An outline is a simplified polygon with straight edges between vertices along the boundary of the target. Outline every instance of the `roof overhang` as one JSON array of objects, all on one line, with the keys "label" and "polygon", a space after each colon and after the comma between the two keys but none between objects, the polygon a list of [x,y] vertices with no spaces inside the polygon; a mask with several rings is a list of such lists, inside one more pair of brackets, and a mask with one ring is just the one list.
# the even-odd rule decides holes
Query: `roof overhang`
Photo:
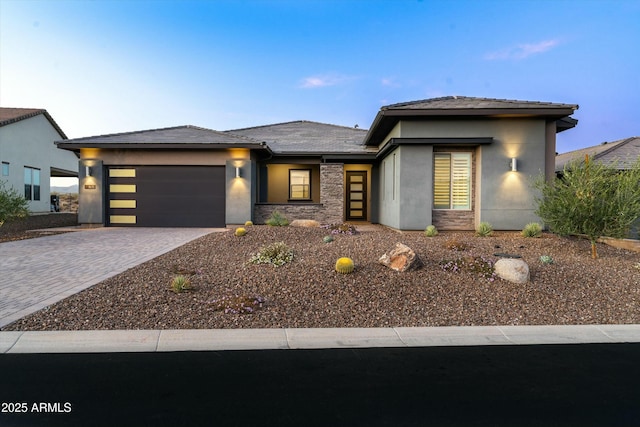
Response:
[{"label": "roof overhang", "polygon": [[391,138],[379,152],[377,153],[376,158],[384,157],[387,153],[396,147],[403,145],[453,145],[461,147],[471,147],[481,145],[487,145],[493,143],[493,137],[484,137],[442,138],[435,137],[437,138]]},{"label": "roof overhang", "polygon": [[270,151],[269,147],[265,144],[261,143],[234,144],[214,143],[97,143],[85,142],[85,143],[61,141],[56,141],[55,144],[60,148],[77,152],[84,148],[114,149],[125,150],[147,150],[151,149],[156,150],[199,150],[222,149],[246,149]]},{"label": "roof overhang", "polygon": [[[378,145],[401,120],[450,119],[483,119],[526,118],[538,118],[550,120],[561,120],[568,119],[559,126],[557,132],[571,128],[577,124],[577,120],[568,117],[576,111],[572,108],[559,108],[494,108],[432,109],[381,109],[377,114],[364,140],[365,145]],[[573,121],[573,126],[567,127]]]}]

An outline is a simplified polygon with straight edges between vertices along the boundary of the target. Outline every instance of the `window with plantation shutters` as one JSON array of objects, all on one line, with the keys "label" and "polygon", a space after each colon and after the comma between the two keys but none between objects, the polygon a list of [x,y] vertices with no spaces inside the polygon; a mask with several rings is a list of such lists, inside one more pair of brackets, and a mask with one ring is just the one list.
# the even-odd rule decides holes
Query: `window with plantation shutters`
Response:
[{"label": "window with plantation shutters", "polygon": [[471,153],[434,153],[434,209],[471,210]]}]

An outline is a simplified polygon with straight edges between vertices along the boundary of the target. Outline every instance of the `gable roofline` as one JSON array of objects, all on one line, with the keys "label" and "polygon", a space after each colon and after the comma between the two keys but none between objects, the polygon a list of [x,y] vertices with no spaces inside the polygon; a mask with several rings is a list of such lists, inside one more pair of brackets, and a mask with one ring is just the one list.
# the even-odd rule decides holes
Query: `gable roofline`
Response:
[{"label": "gable roofline", "polygon": [[[393,104],[381,107],[374,120],[364,141],[364,145],[378,145],[382,140],[400,120],[423,119],[428,117],[439,118],[446,118],[475,117],[479,118],[496,117],[502,118],[515,117],[539,117],[558,121],[566,118],[572,114],[580,107],[576,104],[570,104],[530,101],[469,97],[461,96],[448,96]],[[577,124],[576,119],[562,121],[558,131],[569,129]]]},{"label": "gable roofline", "polygon": [[0,127],[8,125],[43,114],[50,123],[63,139],[67,139],[66,135],[48,112],[44,109],[22,108],[16,108],[0,107]]},{"label": "gable roofline", "polygon": [[213,145],[217,148],[245,148],[268,149],[263,141],[259,141],[245,136],[222,132],[206,128],[190,125],[184,125],[171,127],[116,133],[58,141],[54,142],[58,147],[71,150],[77,151],[81,148],[141,148],[145,149],[156,148],[201,148]]},{"label": "gable roofline", "polygon": [[288,125],[295,124],[310,124],[328,126],[345,129],[352,130],[367,131],[367,129],[363,129],[359,127],[352,127],[327,123],[320,122],[308,120],[294,120],[292,121],[282,122],[278,123],[247,127],[245,128],[240,128],[223,131],[229,133],[245,131],[258,129],[265,128],[270,128],[278,126]]}]

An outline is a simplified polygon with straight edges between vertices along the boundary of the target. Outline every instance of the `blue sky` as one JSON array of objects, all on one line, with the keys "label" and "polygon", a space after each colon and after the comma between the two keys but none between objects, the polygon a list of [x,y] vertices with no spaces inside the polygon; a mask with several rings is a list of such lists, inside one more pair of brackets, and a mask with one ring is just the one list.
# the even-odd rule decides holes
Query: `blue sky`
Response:
[{"label": "blue sky", "polygon": [[368,128],[379,108],[386,104],[450,95],[560,102],[581,105],[574,117],[580,121],[576,128],[559,134],[557,151],[562,152],[640,134],[640,1],[542,1],[461,1],[357,0],[331,1],[125,1],[0,0],[0,106],[46,108],[70,138],[190,124],[220,130],[225,130],[301,119]]}]

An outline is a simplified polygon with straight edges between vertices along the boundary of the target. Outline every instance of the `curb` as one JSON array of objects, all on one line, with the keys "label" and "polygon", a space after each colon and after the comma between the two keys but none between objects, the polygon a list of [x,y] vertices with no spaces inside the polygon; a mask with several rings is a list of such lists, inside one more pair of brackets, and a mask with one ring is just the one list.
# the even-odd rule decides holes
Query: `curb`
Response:
[{"label": "curb", "polygon": [[74,331],[10,331],[0,332],[0,353],[11,354],[38,353],[100,353],[252,350],[335,349],[397,347],[476,346],[499,345],[538,345],[553,344],[640,343],[640,324],[624,325],[560,325],[538,326],[479,326],[445,327],[351,328],[313,328],[184,330],[120,330]]}]

